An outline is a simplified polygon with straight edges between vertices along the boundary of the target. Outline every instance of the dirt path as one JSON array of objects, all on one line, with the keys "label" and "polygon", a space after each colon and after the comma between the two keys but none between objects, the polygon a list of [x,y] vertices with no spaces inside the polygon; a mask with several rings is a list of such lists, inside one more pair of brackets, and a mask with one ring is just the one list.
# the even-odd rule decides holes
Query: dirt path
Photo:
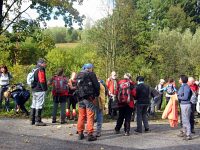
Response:
[{"label": "dirt path", "polygon": [[49,124],[45,127],[38,127],[29,125],[29,121],[24,119],[16,119],[0,118],[0,150],[16,150],[20,149],[27,150],[25,149],[42,150],[73,149],[101,150],[108,149],[108,150],[113,149],[117,150],[128,149],[150,149],[159,150],[157,149],[167,150],[172,149],[177,150],[200,149],[200,128],[196,128],[196,133],[191,141],[185,141],[177,137],[177,135],[180,129],[181,128],[171,129],[166,121],[150,122],[150,126],[152,131],[151,133],[145,133],[138,135],[133,134],[133,130],[135,126],[136,126],[134,122],[131,123],[132,129],[131,128],[132,134],[128,137],[123,136],[123,134],[118,135],[114,134],[113,130],[115,126],[115,122],[107,123],[103,124],[103,130],[102,135],[97,141],[93,142],[89,142],[85,140],[79,141],[77,140],[76,129],[76,124],[67,124],[63,125],[57,124],[52,125],[50,119],[43,120]]}]

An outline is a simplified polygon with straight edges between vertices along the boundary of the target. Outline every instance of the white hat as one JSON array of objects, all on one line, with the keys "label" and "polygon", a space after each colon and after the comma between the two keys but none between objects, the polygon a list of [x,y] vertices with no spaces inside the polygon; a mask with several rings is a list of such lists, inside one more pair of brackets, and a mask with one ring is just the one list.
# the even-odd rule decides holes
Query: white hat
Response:
[{"label": "white hat", "polygon": [[165,83],[165,80],[164,79],[160,79],[160,83]]}]

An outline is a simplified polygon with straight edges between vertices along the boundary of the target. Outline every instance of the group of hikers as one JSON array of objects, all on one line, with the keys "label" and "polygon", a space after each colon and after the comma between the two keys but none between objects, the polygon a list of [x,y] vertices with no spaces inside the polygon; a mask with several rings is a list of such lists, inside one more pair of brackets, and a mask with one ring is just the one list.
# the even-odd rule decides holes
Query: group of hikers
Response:
[{"label": "group of hikers", "polygon": [[[181,117],[180,117],[182,129],[178,136],[183,138],[185,140],[192,140],[191,133],[195,133],[194,128],[195,119],[194,116],[197,103],[200,102],[199,82],[195,82],[194,78],[181,75],[179,81],[181,87],[177,90],[174,80],[170,78],[166,84],[164,79],[160,79],[160,82],[154,89],[145,83],[145,78],[142,76],[138,76],[134,82],[130,73],[125,73],[123,79],[119,80],[115,71],[112,72],[110,77],[105,82],[94,74],[94,65],[90,63],[84,64],[81,71],[77,73],[73,72],[70,79],[65,76],[63,68],[59,68],[56,73],[48,81],[46,78],[45,67],[46,69],[46,61],[41,58],[37,61],[36,67],[27,75],[27,84],[30,85],[32,93],[32,101],[30,114],[27,110],[24,105],[30,96],[30,92],[24,88],[23,84],[16,84],[10,87],[10,80],[12,80],[12,75],[8,71],[7,66],[1,66],[0,71],[0,110],[2,106],[3,97],[5,97],[5,107],[6,111],[9,111],[9,98],[12,97],[15,102],[15,109],[17,113],[21,109],[25,114],[30,116],[31,125],[42,126],[47,126],[42,120],[42,112],[45,99],[45,94],[49,86],[52,86],[53,107],[52,116],[52,123],[57,123],[57,112],[59,103],[61,108],[60,117],[60,123],[62,124],[66,123],[66,118],[69,119],[77,120],[77,129],[78,139],[81,140],[85,138],[84,132],[86,123],[88,141],[94,141],[101,136],[103,120],[106,107],[106,97],[108,97],[108,114],[112,119],[117,118],[116,125],[114,129],[114,134],[120,134],[120,130],[124,123],[124,136],[129,136],[131,127],[130,124],[133,117],[136,118],[137,125],[134,131],[135,134],[140,134],[144,131],[146,133],[150,131],[148,120],[148,115],[155,116],[155,113],[161,111],[164,92],[166,93],[166,101],[167,105],[163,114],[166,116],[172,112],[176,117],[175,121],[177,121],[178,107],[177,105],[179,101],[180,107]],[[97,123],[96,131],[94,135],[94,125],[95,119]],[[78,116],[77,118],[76,105],[78,103]],[[144,130],[142,127],[142,122],[144,126]],[[177,102],[173,102],[173,100],[177,100]],[[72,112],[70,109],[72,105]]]}]

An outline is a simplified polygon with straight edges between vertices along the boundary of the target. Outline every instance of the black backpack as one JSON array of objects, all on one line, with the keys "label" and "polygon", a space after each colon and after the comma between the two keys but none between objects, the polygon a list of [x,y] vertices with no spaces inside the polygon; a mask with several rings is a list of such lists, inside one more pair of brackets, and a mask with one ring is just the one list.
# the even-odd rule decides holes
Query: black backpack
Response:
[{"label": "black backpack", "polygon": [[90,78],[89,73],[90,72],[82,71],[79,73],[78,74],[76,78],[76,84],[77,88],[75,92],[77,97],[80,98],[86,98],[94,95],[94,89],[93,84]]}]

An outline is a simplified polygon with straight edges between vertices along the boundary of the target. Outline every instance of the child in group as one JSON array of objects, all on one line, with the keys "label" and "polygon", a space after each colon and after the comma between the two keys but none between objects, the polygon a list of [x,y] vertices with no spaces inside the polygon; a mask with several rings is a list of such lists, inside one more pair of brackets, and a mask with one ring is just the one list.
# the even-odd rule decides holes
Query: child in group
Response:
[{"label": "child in group", "polygon": [[65,118],[66,101],[67,100],[68,92],[68,87],[67,78],[64,74],[64,72],[63,68],[59,68],[56,75],[51,78],[48,83],[48,85],[52,85],[53,87],[52,93],[53,97],[53,106],[52,119],[52,123],[56,123],[56,117],[57,113],[58,105],[60,102],[61,110],[61,122],[59,123],[63,124],[66,123]]}]

